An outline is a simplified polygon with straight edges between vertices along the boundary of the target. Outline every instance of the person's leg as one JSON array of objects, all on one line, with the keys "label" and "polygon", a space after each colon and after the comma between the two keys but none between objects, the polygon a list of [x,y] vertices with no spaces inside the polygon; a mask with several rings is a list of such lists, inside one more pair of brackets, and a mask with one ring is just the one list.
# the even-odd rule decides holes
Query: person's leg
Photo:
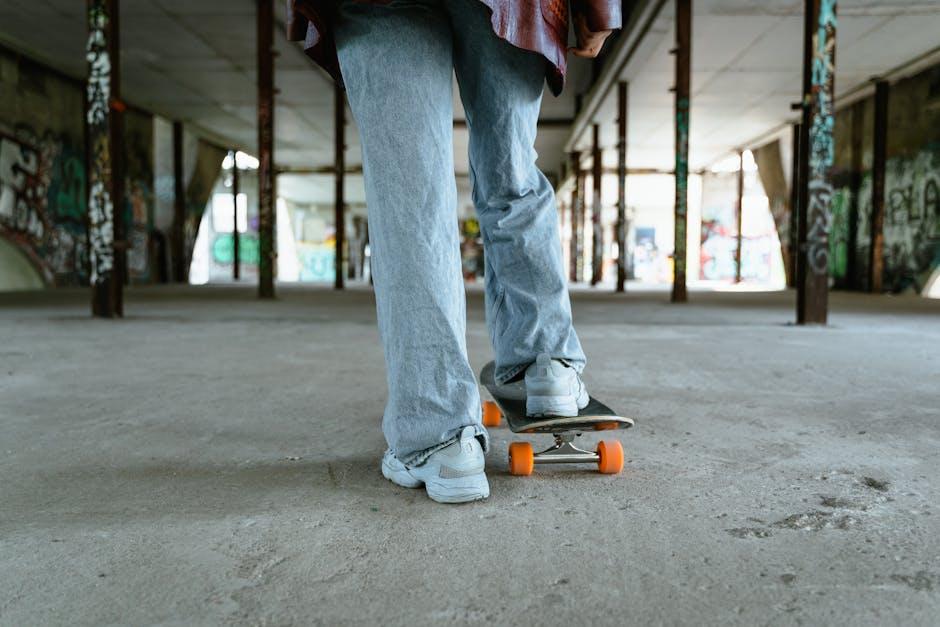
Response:
[{"label": "person's leg", "polygon": [[435,451],[459,439],[464,427],[471,426],[486,446],[477,383],[467,358],[465,331],[465,299],[457,234],[456,195],[452,149],[452,35],[447,16],[437,2],[395,2],[385,7],[345,2],[334,25],[338,54],[348,98],[361,137],[373,274],[379,327],[387,365],[388,399],[382,427],[392,453],[402,464],[419,465]]},{"label": "person's leg", "polygon": [[447,3],[454,29],[454,62],[470,135],[470,158],[474,203],[480,220],[485,250],[485,273],[487,320],[496,357],[496,378],[499,383],[514,378],[545,353],[581,372],[586,360],[573,326],[563,262],[555,197],[551,184],[537,167],[534,145],[545,75],[545,60],[541,55],[517,48],[493,34],[489,11],[479,0],[454,0]]}]

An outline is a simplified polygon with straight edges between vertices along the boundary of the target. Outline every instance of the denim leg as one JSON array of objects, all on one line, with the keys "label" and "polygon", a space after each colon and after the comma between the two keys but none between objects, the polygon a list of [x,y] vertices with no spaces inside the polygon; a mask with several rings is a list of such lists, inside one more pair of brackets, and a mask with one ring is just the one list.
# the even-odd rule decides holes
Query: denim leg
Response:
[{"label": "denim leg", "polygon": [[463,427],[474,425],[485,441],[477,383],[467,357],[465,329],[465,298],[458,239],[452,132],[452,34],[447,15],[438,2],[395,2],[385,7],[344,2],[335,25],[336,45],[350,105],[361,139],[377,312],[387,369],[388,398],[382,429],[391,448],[403,463],[420,463],[427,455],[456,438]]},{"label": "denim leg", "polygon": [[544,82],[546,61],[541,55],[515,47],[493,34],[488,9],[478,0],[453,0],[446,3],[454,31],[454,63],[469,130],[469,150],[474,205],[479,216],[485,251],[486,317],[496,357],[496,380],[507,381],[534,361],[544,351],[582,371],[586,360],[573,325],[562,254],[557,211],[553,187],[536,165],[534,144]]}]

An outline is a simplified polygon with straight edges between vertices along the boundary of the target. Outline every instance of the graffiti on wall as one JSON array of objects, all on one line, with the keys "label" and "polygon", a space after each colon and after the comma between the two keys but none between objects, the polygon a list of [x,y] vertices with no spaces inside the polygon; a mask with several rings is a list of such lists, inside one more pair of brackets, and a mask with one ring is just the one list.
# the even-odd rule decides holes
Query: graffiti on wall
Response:
[{"label": "graffiti on wall", "polygon": [[[732,204],[729,211],[724,211],[703,207],[703,213],[700,258],[700,279],[714,281],[734,281],[737,273],[737,246],[736,221]],[[743,281],[771,282],[774,259],[780,253],[779,240],[772,228],[752,235],[743,237],[741,251],[741,277]]]},{"label": "graffiti on wall", "polygon": [[[913,157],[895,157],[887,160],[885,179],[884,257],[883,285],[895,293],[911,288],[921,291],[933,269],[940,263],[940,144],[923,149]],[[858,189],[858,226],[855,251],[856,285],[867,286],[870,246],[872,180],[870,171],[864,174]],[[837,280],[845,278],[848,271],[848,231],[850,227],[846,216],[850,205],[852,190],[848,185],[834,190],[834,219],[830,249],[833,256],[832,273]]]},{"label": "graffiti on wall", "polygon": [[829,236],[829,272],[837,281],[837,285],[843,282],[848,273],[850,251],[849,230],[852,195],[850,187],[839,187],[834,189],[831,198],[831,218]]},{"label": "graffiti on wall", "polygon": [[135,111],[124,116],[125,134],[125,144],[124,148],[125,164],[124,224],[128,225],[127,232],[128,245],[127,252],[128,273],[132,280],[146,282],[151,278],[150,235],[154,228],[154,209],[155,203],[153,161],[153,116]]},{"label": "graffiti on wall", "polygon": [[[901,291],[909,287],[922,288],[931,269],[936,266],[940,248],[940,147],[936,146],[931,150],[923,150],[913,159],[895,158],[889,159],[886,165],[884,238],[884,285],[895,291]],[[871,213],[863,211],[863,215]]]},{"label": "graffiti on wall", "polygon": [[93,285],[107,281],[110,277],[114,262],[113,253],[114,234],[113,227],[113,205],[110,193],[111,161],[109,142],[109,121],[111,64],[107,44],[106,31],[108,24],[108,17],[102,3],[92,3],[89,8],[89,33],[86,49],[86,56],[89,66],[86,101],[88,106],[86,118],[90,148],[89,197],[88,204],[90,259],[90,280]]},{"label": "graffiti on wall", "polygon": [[53,285],[73,285],[82,283],[88,278],[85,258],[87,251],[85,219],[85,171],[82,157],[65,136],[57,136],[48,132],[40,136],[27,125],[19,125],[13,129],[0,131],[0,232],[25,254],[47,283]]}]

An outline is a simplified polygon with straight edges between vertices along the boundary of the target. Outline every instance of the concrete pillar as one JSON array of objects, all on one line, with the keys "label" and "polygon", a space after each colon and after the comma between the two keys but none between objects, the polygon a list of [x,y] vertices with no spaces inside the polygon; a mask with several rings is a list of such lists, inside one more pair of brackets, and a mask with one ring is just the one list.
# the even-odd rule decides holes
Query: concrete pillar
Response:
[{"label": "concrete pillar", "polygon": [[592,225],[592,267],[591,286],[595,285],[602,281],[603,267],[603,235],[601,221],[602,206],[601,199],[601,183],[603,171],[601,149],[599,143],[599,124],[595,123],[592,129],[592,180],[593,186],[591,227]]},{"label": "concrete pillar", "polygon": [[259,186],[259,298],[270,299],[275,297],[275,288],[274,284],[276,255],[274,238],[276,230],[275,224],[274,155],[274,62],[273,39],[273,0],[258,0],[257,24],[257,50],[258,132],[259,166],[258,170]]},{"label": "concrete pillar", "polygon": [[337,83],[334,87],[334,152],[335,184],[334,207],[335,233],[335,272],[334,287],[338,290],[344,289],[343,261],[345,246],[345,212],[344,189],[345,165],[345,95],[341,86]]},{"label": "concrete pillar", "polygon": [[581,197],[582,191],[581,184],[580,153],[576,151],[570,153],[570,169],[574,180],[574,184],[571,197],[570,218],[569,263],[569,280],[575,283],[578,279],[578,253],[579,249],[578,234],[578,220],[581,210]]},{"label": "concrete pillar", "polygon": [[880,293],[883,289],[884,251],[885,176],[888,102],[890,86],[886,80],[876,81],[873,141],[872,188],[869,275],[869,288],[871,293]]},{"label": "concrete pillar", "polygon": [[675,202],[674,277],[671,298],[672,302],[687,302],[686,275],[686,247],[688,211],[688,153],[689,131],[691,44],[691,0],[677,0],[676,5],[677,14],[676,19],[675,112]]},{"label": "concrete pillar", "polygon": [[743,150],[739,150],[738,154],[739,160],[737,176],[736,218],[736,251],[735,255],[736,269],[735,282],[739,284],[742,280],[743,244],[743,203],[744,181],[744,165]]},{"label": "concrete pillar", "polygon": [[89,67],[85,101],[87,136],[89,149],[88,189],[90,276],[92,291],[92,312],[94,316],[109,318],[123,316],[123,286],[126,275],[126,249],[123,224],[123,152],[122,113],[124,106],[120,99],[120,39],[118,0],[87,0],[88,29],[87,56]]},{"label": "concrete pillar", "polygon": [[831,173],[834,156],[833,136],[836,15],[836,0],[806,0],[805,7],[802,112],[800,166],[799,264],[797,282],[797,324],[823,324],[827,323],[829,268],[829,232],[831,221],[832,184]]},{"label": "concrete pillar", "polygon": [[184,283],[187,279],[187,267],[184,240],[185,236],[185,205],[183,153],[183,126],[181,122],[174,120],[172,139],[174,186],[174,207],[170,249],[171,247],[173,283]]},{"label": "concrete pillar", "polygon": [[798,231],[800,208],[800,186],[799,181],[800,159],[800,152],[801,148],[800,139],[802,135],[800,124],[794,124],[792,129],[791,179],[789,228],[787,246],[786,282],[788,287],[796,288],[797,267],[799,263],[798,244]]},{"label": "concrete pillar", "polygon": [[628,91],[628,83],[621,80],[618,84],[618,142],[618,166],[617,170],[618,190],[618,207],[616,232],[618,245],[618,257],[616,291],[623,292],[625,288],[628,258],[626,235],[627,231],[626,210],[627,139]]}]

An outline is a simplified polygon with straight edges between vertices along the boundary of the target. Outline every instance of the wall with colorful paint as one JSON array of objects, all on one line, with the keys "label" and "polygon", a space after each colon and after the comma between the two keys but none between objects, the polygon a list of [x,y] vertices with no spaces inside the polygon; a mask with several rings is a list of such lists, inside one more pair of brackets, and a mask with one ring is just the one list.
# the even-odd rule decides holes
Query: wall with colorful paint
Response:
[{"label": "wall with colorful paint", "polygon": [[88,281],[86,220],[87,214],[86,181],[84,150],[83,93],[79,84],[54,73],[22,56],[0,48],[0,236],[26,258],[43,285],[84,285]]},{"label": "wall with colorful paint", "polygon": [[[701,242],[699,251],[700,265],[698,279],[705,282],[734,283],[737,275],[737,203],[738,159],[734,157],[734,170],[717,168],[702,175]],[[742,226],[742,257],[741,280],[750,286],[765,289],[782,289],[785,284],[784,264],[775,219],[768,196],[758,175],[757,164],[748,150],[745,155]]]},{"label": "wall with colorful paint", "polygon": [[[63,286],[87,285],[90,279],[88,229],[88,189],[84,121],[85,93],[81,83],[0,45],[0,240],[4,241],[3,258],[9,262],[0,266],[0,290]],[[124,112],[125,217],[129,277],[132,283],[147,283],[165,280],[171,267],[169,239],[173,219],[174,191],[171,124],[133,106]],[[183,151],[186,216],[186,251],[191,251],[202,214],[219,174],[221,161],[227,151],[185,131]]]},{"label": "wall with colorful paint", "polygon": [[[80,84],[22,56],[0,49],[0,225],[0,236],[29,260],[43,286],[85,285],[89,279],[87,222],[88,218],[85,137],[83,118],[84,94]],[[126,193],[124,207],[128,241],[128,268],[132,282],[146,282],[151,279],[150,240],[154,214],[153,169],[153,115],[132,108],[125,112],[125,151]],[[14,288],[13,280],[5,281],[0,275],[0,287]]]},{"label": "wall with colorful paint", "polygon": [[[923,293],[930,277],[940,265],[940,64],[911,77],[892,84],[888,103],[887,158],[885,180],[884,265],[884,288],[893,292],[913,291]],[[836,115],[835,130],[836,155],[834,172],[833,219],[830,234],[830,268],[836,287],[867,289],[870,248],[870,231],[874,102],[872,97],[840,110]]]}]

